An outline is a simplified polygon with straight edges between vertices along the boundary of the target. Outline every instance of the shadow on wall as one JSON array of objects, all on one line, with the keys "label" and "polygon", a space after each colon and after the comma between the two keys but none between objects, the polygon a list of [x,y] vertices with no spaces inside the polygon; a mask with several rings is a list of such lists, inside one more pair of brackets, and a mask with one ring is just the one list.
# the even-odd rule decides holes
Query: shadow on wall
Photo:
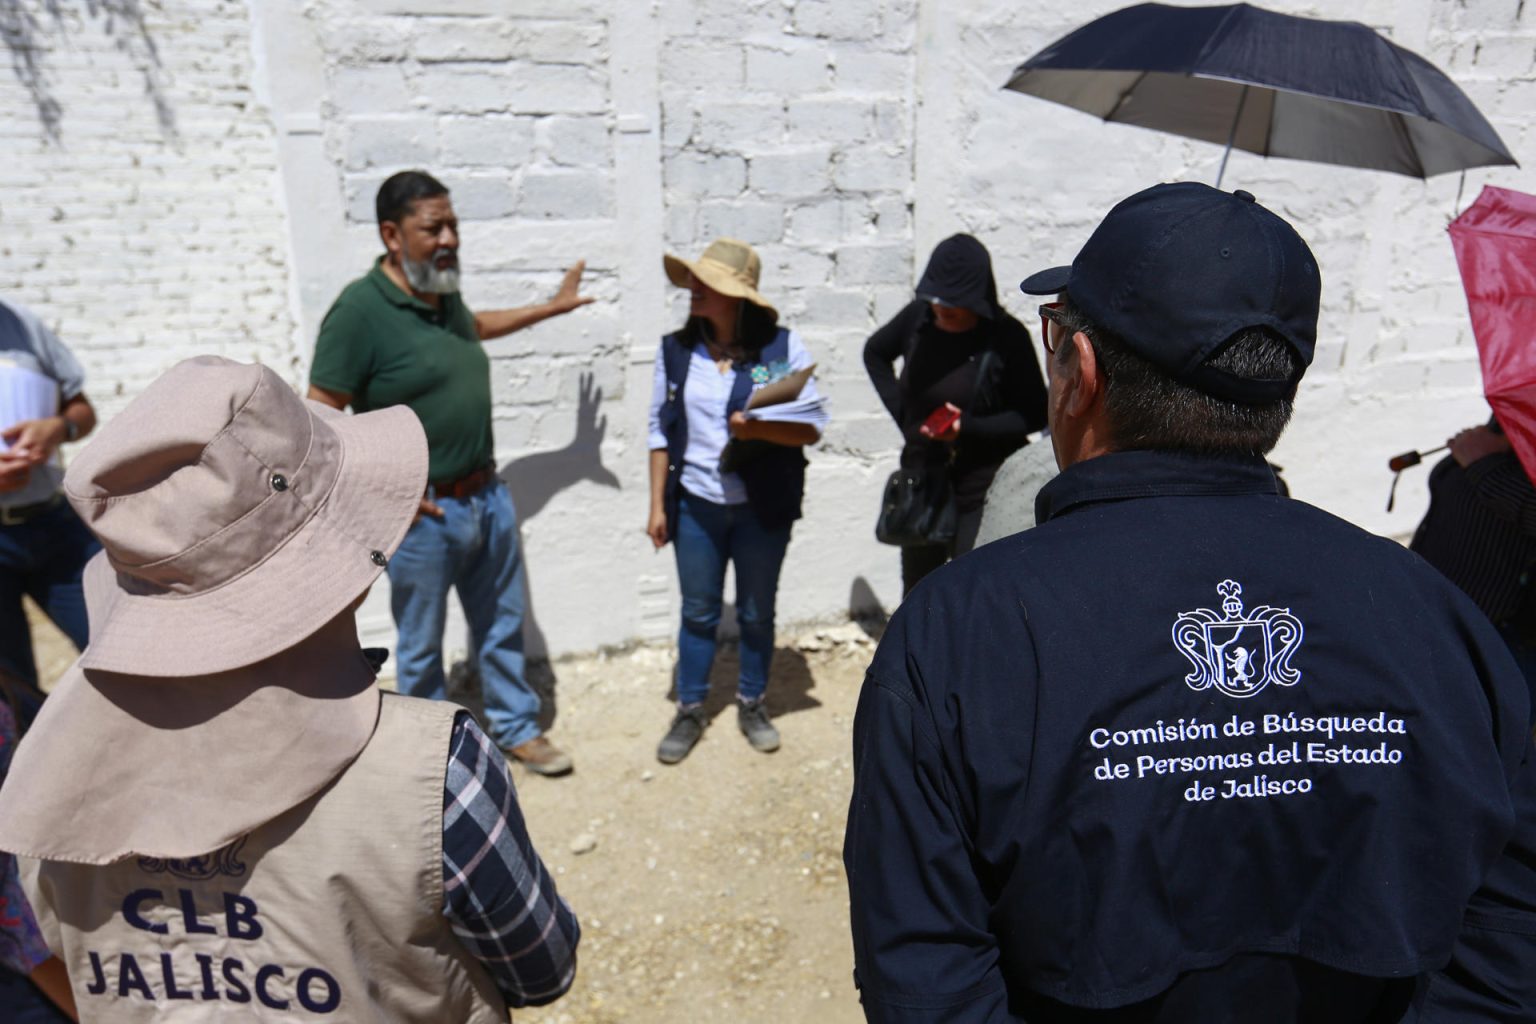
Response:
[{"label": "shadow on wall", "polygon": [[[606,416],[600,412],[603,393],[591,373],[581,375],[573,441],[561,449],[531,454],[514,460],[499,468],[498,475],[510,492],[520,526],[541,512],[555,495],[584,480],[619,490],[619,477],[602,464],[601,445],[606,433]],[[523,626],[524,648],[528,656],[525,678],[541,698],[540,727],[546,731],[552,727],[557,711],[557,678],[547,654],[548,645],[536,618],[534,596],[538,590],[529,574]],[[478,677],[473,665],[462,660],[451,668],[449,686],[450,698],[468,703],[477,713],[483,709]]]},{"label": "shadow on wall", "polygon": [[857,576],[851,584],[848,605],[849,616],[869,638],[877,641],[881,638],[890,615],[884,608],[870,583],[864,576]]},{"label": "shadow on wall", "polygon": [[[11,54],[14,73],[32,98],[45,138],[53,144],[61,143],[64,109],[52,90],[44,59],[52,44],[68,36],[64,0],[0,0],[0,41]],[[174,142],[177,136],[175,113],[165,92],[163,68],[157,47],[147,28],[140,0],[75,0],[71,6],[83,6],[86,17],[98,20],[118,51],[126,56],[143,77],[145,94],[153,105],[163,138]]]},{"label": "shadow on wall", "polygon": [[620,486],[619,478],[602,464],[601,445],[606,433],[606,416],[601,414],[602,389],[596,386],[594,375],[589,373],[580,377],[576,420],[573,440],[562,449],[535,453],[509,462],[497,472],[511,493],[520,521],[530,520],[544,508],[554,495],[582,481],[589,481],[617,490]]}]

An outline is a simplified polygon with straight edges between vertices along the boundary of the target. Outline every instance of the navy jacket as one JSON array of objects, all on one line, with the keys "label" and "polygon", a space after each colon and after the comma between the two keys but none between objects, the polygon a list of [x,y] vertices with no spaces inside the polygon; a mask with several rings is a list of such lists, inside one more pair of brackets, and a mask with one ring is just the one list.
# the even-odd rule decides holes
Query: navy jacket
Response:
[{"label": "navy jacket", "polygon": [[[730,441],[739,456],[735,469],[747,493],[749,506],[765,528],[777,529],[801,519],[806,461],[802,448],[763,441]],[[667,439],[669,466],[663,497],[669,537],[676,537],[681,475],[689,436],[684,398],[691,350],[677,332],[663,337],[662,354],[668,389],[659,413],[660,427]],[[727,403],[726,416],[744,409],[753,389],[751,371],[754,366],[788,362],[788,331],[782,326],[752,361],[736,365],[732,392]]]},{"label": "navy jacket", "polygon": [[1126,451],[1074,465],[1040,492],[1036,528],[987,546],[924,579],[893,618],[866,677],[854,730],[855,783],[845,844],[858,983],[871,1021],[1528,1021],[1536,1019],[1536,818],[1524,682],[1501,640],[1476,606],[1413,553],[1278,493],[1265,462]]}]

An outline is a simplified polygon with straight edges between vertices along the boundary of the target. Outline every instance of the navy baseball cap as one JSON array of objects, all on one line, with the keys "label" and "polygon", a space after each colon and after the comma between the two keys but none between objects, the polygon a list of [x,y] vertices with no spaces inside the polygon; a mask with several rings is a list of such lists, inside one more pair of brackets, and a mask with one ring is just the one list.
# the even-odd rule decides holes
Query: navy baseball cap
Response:
[{"label": "navy baseball cap", "polygon": [[1123,339],[1130,348],[1177,379],[1213,396],[1250,405],[1291,397],[1301,374],[1287,380],[1247,380],[1202,364],[1239,331],[1265,326],[1290,344],[1306,368],[1314,357],[1321,279],[1314,255],[1293,227],[1242,190],[1227,193],[1200,183],[1183,182],[1150,187],[1118,203],[1097,227],[1071,265],[1040,271],[1020,283],[1026,294],[1053,295],[1064,291],[1088,319]]}]

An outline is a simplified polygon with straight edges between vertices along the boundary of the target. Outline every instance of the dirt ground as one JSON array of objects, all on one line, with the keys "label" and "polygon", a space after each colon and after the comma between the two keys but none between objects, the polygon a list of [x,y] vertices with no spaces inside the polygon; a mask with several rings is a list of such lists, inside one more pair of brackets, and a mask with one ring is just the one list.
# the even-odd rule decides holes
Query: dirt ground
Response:
[{"label": "dirt ground", "polygon": [[[851,781],[850,730],[859,686],[874,645],[865,630],[848,624],[781,635],[768,692],[769,707],[784,741],[778,753],[753,752],[737,729],[731,700],[737,663],[733,649],[722,648],[708,708],[717,716],[688,760],[670,768],[655,761],[654,750],[670,720],[671,650],[648,646],[620,654],[560,660],[550,665],[558,710],[551,737],[574,756],[577,771],[561,780],[514,773],[531,836],[583,924],[578,974],[573,990],[552,1006],[515,1013],[518,1024],[646,1024],[665,1021],[806,1022],[833,1024],[863,1021],[851,979],[852,957],[847,925],[847,893],[840,852]],[[35,623],[41,674],[51,680],[71,662],[74,651],[44,622]]]}]

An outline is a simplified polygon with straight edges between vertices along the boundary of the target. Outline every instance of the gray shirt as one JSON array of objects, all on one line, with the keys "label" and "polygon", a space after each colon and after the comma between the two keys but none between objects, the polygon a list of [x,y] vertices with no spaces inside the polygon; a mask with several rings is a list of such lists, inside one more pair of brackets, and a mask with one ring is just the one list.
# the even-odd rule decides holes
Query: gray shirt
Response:
[{"label": "gray shirt", "polygon": [[[4,386],[3,376],[14,370],[32,371],[51,378],[58,383],[60,404],[80,395],[84,385],[83,369],[74,355],[33,312],[6,300],[0,298],[0,389]],[[19,507],[45,501],[59,490],[63,475],[62,465],[56,455],[49,462],[34,468],[28,484],[19,490],[0,495],[0,507]],[[10,426],[12,422],[0,422],[0,430]],[[0,419],[7,419],[5,412],[0,409]]]},{"label": "gray shirt", "polygon": [[1058,470],[1051,440],[1047,434],[1010,455],[999,468],[989,487],[975,546],[980,546],[1035,526],[1035,498],[1042,487],[1057,475]]}]

